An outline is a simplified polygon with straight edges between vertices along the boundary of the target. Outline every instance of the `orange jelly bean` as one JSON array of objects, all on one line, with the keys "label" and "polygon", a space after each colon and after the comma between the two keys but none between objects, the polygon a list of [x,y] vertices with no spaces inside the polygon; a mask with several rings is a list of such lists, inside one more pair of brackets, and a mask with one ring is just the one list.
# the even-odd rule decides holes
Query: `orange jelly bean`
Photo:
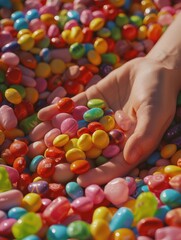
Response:
[{"label": "orange jelly bean", "polygon": [[90,169],[90,165],[88,161],[86,160],[77,160],[75,161],[70,165],[70,169],[73,173],[78,174],[82,174],[86,172]]},{"label": "orange jelly bean", "polygon": [[71,98],[66,97],[61,99],[60,99],[58,103],[57,104],[58,110],[59,108],[60,113],[64,112],[65,113],[71,113],[75,107],[75,104]]}]

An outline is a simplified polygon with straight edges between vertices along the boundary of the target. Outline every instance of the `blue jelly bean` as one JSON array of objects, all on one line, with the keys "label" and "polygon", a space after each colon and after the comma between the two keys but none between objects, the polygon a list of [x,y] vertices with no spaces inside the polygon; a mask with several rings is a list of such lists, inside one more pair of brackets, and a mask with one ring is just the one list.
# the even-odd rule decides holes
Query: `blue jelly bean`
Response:
[{"label": "blue jelly bean", "polygon": [[93,44],[89,43],[87,43],[83,44],[83,45],[85,49],[85,54],[87,54],[90,50],[94,50],[94,48]]},{"label": "blue jelly bean", "polygon": [[124,207],[120,207],[122,208],[119,208],[112,218],[110,222],[110,227],[111,231],[114,231],[120,228],[130,228],[133,222],[134,218],[132,211],[128,208]]},{"label": "blue jelly bean", "polygon": [[78,11],[73,10],[69,10],[67,13],[68,20],[75,20],[79,21],[80,19],[80,15]]},{"label": "blue jelly bean", "polygon": [[32,9],[28,11],[27,12],[25,16],[25,17],[29,22],[34,19],[36,19],[40,17],[40,15],[37,9]]},{"label": "blue jelly bean", "polygon": [[3,53],[6,52],[11,52],[18,51],[20,48],[20,46],[17,41],[13,41],[9,43],[8,43],[3,46],[1,50]]},{"label": "blue jelly bean", "polygon": [[67,227],[63,225],[59,224],[55,225],[52,225],[51,228],[50,226],[47,232],[47,240],[67,240],[68,238],[67,231]]},{"label": "blue jelly bean", "polygon": [[142,193],[143,192],[149,192],[150,191],[148,186],[146,185],[145,185],[141,186]]},{"label": "blue jelly bean", "polygon": [[132,0],[125,0],[123,7],[123,8],[127,10],[130,9],[131,3],[132,5]]},{"label": "blue jelly bean", "polygon": [[50,50],[47,48],[43,48],[40,52],[40,56],[44,62],[49,62],[51,57],[50,56]]},{"label": "blue jelly bean", "polygon": [[40,238],[38,236],[34,235],[30,235],[26,237],[21,240],[40,240]]},{"label": "blue jelly bean", "polygon": [[14,23],[14,28],[19,31],[23,29],[28,29],[29,28],[27,20],[23,18],[21,18],[17,19]]},{"label": "blue jelly bean", "polygon": [[165,205],[163,206],[162,206],[156,210],[154,217],[156,217],[163,221],[165,220],[165,217],[166,215],[171,209],[169,206]]},{"label": "blue jelly bean", "polygon": [[86,111],[83,115],[83,119],[88,122],[90,122],[95,121],[99,119],[104,115],[104,111],[100,108],[95,108],[97,107],[90,109]]},{"label": "blue jelly bean", "polygon": [[36,172],[37,168],[37,167],[39,163],[44,157],[45,156],[39,155],[35,157],[34,157],[31,162],[29,168],[31,172]]},{"label": "blue jelly bean", "polygon": [[75,182],[69,182],[68,184],[67,182],[65,189],[67,194],[73,199],[75,199],[79,197],[82,197],[84,194],[83,190],[81,186]]},{"label": "blue jelly bean", "polygon": [[83,127],[87,127],[88,126],[88,122],[84,120],[79,120],[78,123],[78,129],[82,128]]},{"label": "blue jelly bean", "polygon": [[2,7],[10,9],[12,6],[12,4],[10,0],[0,0],[0,7]]},{"label": "blue jelly bean", "polygon": [[153,152],[147,159],[147,163],[151,165],[155,165],[157,161],[158,160],[162,157],[161,156],[159,152],[157,151]]},{"label": "blue jelly bean", "polygon": [[113,21],[108,21],[106,25],[106,27],[110,30],[111,30],[116,27],[116,23]]},{"label": "blue jelly bean", "polygon": [[17,219],[17,220],[25,214],[27,213],[27,210],[21,207],[14,207],[10,209],[7,214],[8,214],[8,217],[11,218]]},{"label": "blue jelly bean", "polygon": [[181,205],[181,193],[173,189],[167,189],[163,191],[162,191],[160,195],[160,199],[162,202],[163,203],[167,205],[172,208],[180,207]]},{"label": "blue jelly bean", "polygon": [[11,18],[14,22],[15,21],[18,19],[26,17],[25,16],[23,12],[21,11],[15,11],[15,12],[11,14]]}]

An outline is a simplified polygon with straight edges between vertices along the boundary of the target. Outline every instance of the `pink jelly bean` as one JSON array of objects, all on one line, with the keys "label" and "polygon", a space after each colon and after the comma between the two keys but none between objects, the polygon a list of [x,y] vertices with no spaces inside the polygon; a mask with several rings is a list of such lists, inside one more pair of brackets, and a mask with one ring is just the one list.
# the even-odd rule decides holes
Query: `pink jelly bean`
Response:
[{"label": "pink jelly bean", "polygon": [[128,131],[131,127],[132,124],[130,119],[124,111],[120,110],[119,110],[115,112],[115,119],[119,127],[124,131]]},{"label": "pink jelly bean", "polygon": [[118,145],[114,144],[112,144],[108,145],[102,152],[102,155],[107,158],[111,158],[117,155],[120,151],[120,149]]},{"label": "pink jelly bean", "polygon": [[71,20],[67,22],[64,26],[64,30],[70,29],[69,30],[73,27],[78,26],[78,22],[75,20]]},{"label": "pink jelly bean", "polygon": [[90,186],[86,187],[85,192],[85,196],[90,198],[93,202],[95,204],[100,204],[103,200],[105,196],[104,192],[100,186],[95,184],[91,184],[93,185],[88,185]]},{"label": "pink jelly bean", "polygon": [[78,121],[78,120],[82,120],[83,118],[83,114],[89,109],[85,106],[76,106],[73,111],[72,114],[73,118]]},{"label": "pink jelly bean", "polygon": [[163,227],[165,228],[161,228],[157,230],[155,236],[155,240],[171,240],[169,239],[180,240],[181,238],[181,228],[177,227]]},{"label": "pink jelly bean", "polygon": [[61,132],[58,128],[54,128],[52,129],[45,134],[44,138],[44,142],[47,147],[53,146],[53,141],[55,138],[56,137],[61,134]]},{"label": "pink jelly bean", "polygon": [[125,177],[125,179],[127,183],[129,190],[129,195],[133,195],[136,189],[137,188],[135,179],[132,177]]},{"label": "pink jelly bean", "polygon": [[167,6],[171,5],[171,1],[169,0],[154,0],[154,2],[158,7],[159,8],[161,9],[162,8],[166,6]]},{"label": "pink jelly bean", "polygon": [[64,63],[70,63],[72,59],[71,55],[68,48],[63,48],[61,49],[54,49],[50,50],[50,55],[52,59],[58,59],[58,58],[64,61]]},{"label": "pink jelly bean", "polygon": [[47,36],[48,34],[48,37],[52,38],[58,36],[59,36],[60,32],[60,31],[57,25],[53,24],[48,28]]},{"label": "pink jelly bean", "polygon": [[7,31],[2,31],[0,34],[0,40],[1,38],[0,44],[0,48],[1,48],[8,43],[10,43],[13,39],[10,33],[6,32]]},{"label": "pink jelly bean", "polygon": [[[50,92],[49,91],[45,91],[39,94],[39,99],[47,99],[50,94]],[[52,105],[53,105],[53,104],[52,103]],[[55,105],[54,104],[54,106],[55,106]]]},{"label": "pink jelly bean", "polygon": [[0,222],[0,235],[3,236],[8,236],[12,233],[11,231],[12,227],[17,221],[18,220],[11,218],[7,218],[9,219],[6,219]]},{"label": "pink jelly bean", "polygon": [[105,17],[102,11],[98,10],[94,11],[92,13],[93,18],[101,18],[105,19]]},{"label": "pink jelly bean", "polygon": [[47,87],[47,81],[43,78],[36,78],[36,88],[38,91],[40,93],[45,91]]},{"label": "pink jelly bean", "polygon": [[94,206],[92,199],[91,199],[88,197],[80,197],[76,198],[76,199],[72,201],[71,206],[75,212],[76,211],[81,213],[85,212],[84,213],[93,209],[93,204]]},{"label": "pink jelly bean", "polygon": [[0,107],[0,124],[4,129],[8,130],[12,129],[16,127],[18,122],[15,114],[12,108],[7,105],[4,105]]},{"label": "pink jelly bean", "polygon": [[27,76],[23,75],[22,78],[22,82],[21,82],[23,86],[28,87],[35,87],[36,85],[36,80],[35,82],[34,78]]},{"label": "pink jelly bean", "polygon": [[13,207],[21,206],[22,201],[23,197],[23,195],[19,190],[13,189],[14,190],[10,190],[5,192],[0,193],[0,209],[2,210],[6,210],[4,211],[11,209]]},{"label": "pink jelly bean", "polygon": [[34,78],[35,76],[35,72],[28,68],[21,65],[17,66],[19,67],[22,72],[22,73],[24,76],[28,76]]},{"label": "pink jelly bean", "polygon": [[74,178],[74,174],[70,169],[70,164],[68,163],[60,163],[55,166],[55,170],[53,175],[52,177],[53,181],[57,182],[55,183],[60,183],[64,184],[70,181]]},{"label": "pink jelly bean", "polygon": [[61,132],[67,134],[71,137],[74,137],[75,136],[78,129],[78,124],[76,120],[72,118],[68,118],[64,120],[61,125]]},{"label": "pink jelly bean", "polygon": [[41,200],[42,204],[40,209],[38,210],[41,212],[43,212],[46,208],[52,201],[50,199],[46,198],[42,198]]},{"label": "pink jelly bean", "polygon": [[5,212],[1,210],[0,211],[0,223],[7,218],[7,216]]},{"label": "pink jelly bean", "polygon": [[30,140],[33,142],[43,139],[46,133],[50,131],[52,128],[52,124],[48,121],[44,121],[46,122],[42,122],[36,126],[35,127],[30,133],[29,136]]},{"label": "pink jelly bean", "polygon": [[56,104],[52,104],[54,105],[50,105],[43,108],[39,110],[38,114],[38,118],[42,121],[46,121],[50,120],[59,113],[59,110]]},{"label": "pink jelly bean", "polygon": [[63,197],[58,197],[52,201],[44,210],[42,215],[45,220],[49,225],[54,224],[55,224],[59,223],[65,219],[71,207],[69,202],[67,198]]},{"label": "pink jelly bean", "polygon": [[46,31],[46,27],[43,22],[42,23],[40,19],[34,19],[30,21],[29,25],[29,29],[33,32],[37,30],[42,29]]},{"label": "pink jelly bean", "polygon": [[55,100],[53,99],[57,97],[62,98],[66,96],[67,94],[66,90],[62,87],[60,87],[62,86],[58,87],[51,92],[47,99],[47,103],[49,104],[53,102],[51,101]]},{"label": "pink jelly bean", "polygon": [[19,57],[15,54],[11,52],[5,52],[7,53],[3,53],[1,57],[2,61],[6,64],[10,66],[17,66],[19,63]]},{"label": "pink jelly bean", "polygon": [[12,184],[17,183],[19,179],[20,178],[19,173],[16,169],[7,165],[4,165],[0,164],[0,167],[4,167],[8,173],[9,177],[10,180]]},{"label": "pink jelly bean", "polygon": [[115,178],[106,184],[104,188],[105,197],[112,203],[117,206],[119,206],[125,202],[127,201],[129,194],[129,190],[127,182],[122,178]]},{"label": "pink jelly bean", "polygon": [[39,11],[39,12],[41,15],[47,13],[49,13],[53,15],[57,15],[57,11],[55,7],[53,6],[49,6],[45,5],[41,7]]},{"label": "pink jelly bean", "polygon": [[43,155],[47,147],[44,142],[44,140],[41,140],[34,142],[29,145],[28,147],[28,151],[27,156],[31,159],[38,155]]},{"label": "pink jelly bean", "polygon": [[82,11],[80,16],[80,20],[84,25],[88,26],[91,21],[93,20],[93,16],[91,10],[85,9],[87,10],[84,10]]}]

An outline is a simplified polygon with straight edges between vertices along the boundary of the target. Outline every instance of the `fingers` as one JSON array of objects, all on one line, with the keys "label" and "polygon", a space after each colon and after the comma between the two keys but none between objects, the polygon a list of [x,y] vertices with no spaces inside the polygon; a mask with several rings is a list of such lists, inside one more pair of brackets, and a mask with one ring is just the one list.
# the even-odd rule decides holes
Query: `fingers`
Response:
[{"label": "fingers", "polygon": [[130,164],[136,163],[139,162],[144,159],[155,150],[159,143],[165,131],[169,125],[170,123],[167,118],[156,109],[152,107],[146,106],[148,107],[142,107],[138,110],[137,115],[137,124],[135,129],[133,133],[128,139],[125,145],[123,152],[124,157],[126,161]]},{"label": "fingers", "polygon": [[77,179],[78,184],[79,184],[83,187],[85,187],[91,184],[96,184],[103,185],[110,181],[114,178],[118,177],[122,177],[124,176],[135,167],[134,163],[133,165],[128,164],[125,160],[124,161],[123,154],[121,153],[115,157],[109,162],[102,165],[96,168],[92,169],[88,172],[79,176]]}]

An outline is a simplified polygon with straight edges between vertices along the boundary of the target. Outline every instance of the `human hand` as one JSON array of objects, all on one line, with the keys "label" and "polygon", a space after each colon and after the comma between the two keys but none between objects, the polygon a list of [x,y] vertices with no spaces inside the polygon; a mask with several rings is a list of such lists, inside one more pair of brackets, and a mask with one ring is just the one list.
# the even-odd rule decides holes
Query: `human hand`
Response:
[{"label": "human hand", "polygon": [[118,155],[110,160],[109,162],[91,170],[88,172],[79,176],[77,180],[81,186],[86,186],[94,183],[102,185],[116,177],[124,176],[139,163],[148,157],[158,145],[164,133],[170,124],[174,116],[176,108],[176,101],[179,90],[180,81],[179,77],[178,70],[170,70],[163,67],[161,63],[156,62],[146,57],[145,57],[132,60],[112,72],[107,76],[96,84],[87,89],[86,91],[77,95],[72,99],[79,105],[85,105],[89,99],[96,98],[102,98],[115,113],[116,120],[119,126],[121,125],[120,113],[123,111],[130,120],[132,124],[128,131],[126,132],[127,138],[123,151]]}]

